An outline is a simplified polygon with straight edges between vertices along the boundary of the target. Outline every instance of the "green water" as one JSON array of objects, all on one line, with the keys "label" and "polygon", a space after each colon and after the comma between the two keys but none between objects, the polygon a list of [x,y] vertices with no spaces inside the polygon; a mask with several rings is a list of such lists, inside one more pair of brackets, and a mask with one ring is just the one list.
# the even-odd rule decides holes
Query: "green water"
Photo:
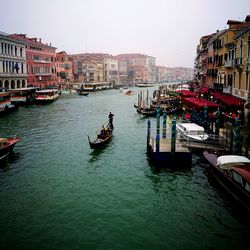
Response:
[{"label": "green water", "polygon": [[[0,119],[0,137],[18,135],[23,140],[15,146],[14,154],[6,165],[0,168],[0,249],[198,249],[248,249],[249,219],[235,212],[230,201],[209,176],[208,165],[202,163],[200,158],[194,155],[191,169],[183,170],[157,169],[149,165],[146,155],[146,121],[137,114],[133,106],[137,96],[127,96],[114,90],[90,94],[88,97],[64,94],[56,103],[44,106],[22,107],[16,112]],[[94,139],[95,133],[107,119],[109,111],[115,114],[114,121],[114,136],[108,145],[101,151],[94,151],[89,148],[87,135]],[[154,118],[151,125],[155,124]]]}]

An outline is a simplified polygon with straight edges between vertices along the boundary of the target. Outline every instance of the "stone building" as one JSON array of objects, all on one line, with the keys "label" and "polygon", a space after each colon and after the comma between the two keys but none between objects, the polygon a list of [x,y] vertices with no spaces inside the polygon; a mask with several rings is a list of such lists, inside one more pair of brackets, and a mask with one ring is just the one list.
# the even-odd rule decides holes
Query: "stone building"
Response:
[{"label": "stone building", "polygon": [[0,88],[13,89],[27,87],[27,76],[26,55],[26,48],[24,43],[20,41],[17,41],[9,36],[9,35],[1,32],[0,35]]}]

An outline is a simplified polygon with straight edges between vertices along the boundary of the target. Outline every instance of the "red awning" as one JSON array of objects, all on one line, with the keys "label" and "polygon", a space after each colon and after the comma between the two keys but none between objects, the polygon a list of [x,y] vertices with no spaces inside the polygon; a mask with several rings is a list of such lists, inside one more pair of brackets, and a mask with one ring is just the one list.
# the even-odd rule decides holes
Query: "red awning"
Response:
[{"label": "red awning", "polygon": [[207,93],[206,92],[210,89],[206,87],[202,87],[200,91],[201,94]]},{"label": "red awning", "polygon": [[215,99],[220,99],[223,94],[221,93],[223,92],[213,92],[212,95]]},{"label": "red awning", "polygon": [[194,96],[194,92],[192,92],[188,90],[177,90],[176,92],[180,93],[180,95],[181,93],[183,97]]},{"label": "red awning", "polygon": [[229,106],[234,105],[239,105],[243,102],[244,102],[246,101],[242,99],[231,95],[223,95],[222,97],[221,95],[220,101],[224,103],[224,104]]},{"label": "red awning", "polygon": [[222,107],[220,106],[222,105],[212,102],[202,99],[193,97],[191,98],[183,98],[183,103],[189,105],[187,106],[194,107],[196,109],[201,109],[205,107],[206,106],[210,108],[214,108],[214,109]]}]

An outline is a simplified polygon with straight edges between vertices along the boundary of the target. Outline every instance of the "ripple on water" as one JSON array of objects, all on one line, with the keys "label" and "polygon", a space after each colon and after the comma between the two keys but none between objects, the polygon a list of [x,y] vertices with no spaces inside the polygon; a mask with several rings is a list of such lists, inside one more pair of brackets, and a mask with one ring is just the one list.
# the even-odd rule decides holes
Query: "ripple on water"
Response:
[{"label": "ripple on water", "polygon": [[[132,248],[139,249],[199,249],[204,248],[225,249],[244,248],[249,229],[248,224],[238,220],[230,208],[230,203],[218,189],[209,181],[207,167],[200,164],[200,157],[195,155],[191,170],[156,169],[148,163],[146,154],[146,127],[147,119],[141,119],[133,108],[137,95],[128,98],[114,90],[105,92],[90,94],[88,98],[81,98],[77,96],[63,96],[56,102],[50,105],[24,108],[0,121],[1,136],[18,135],[23,140],[15,146],[15,155],[7,166],[0,170],[0,221],[2,232],[0,243],[1,248],[60,249],[112,248],[128,249]],[[96,132],[105,122],[110,111],[115,114],[114,121],[114,137],[104,149],[94,151],[89,148],[87,137],[95,138]],[[152,117],[152,129],[156,120]]]}]

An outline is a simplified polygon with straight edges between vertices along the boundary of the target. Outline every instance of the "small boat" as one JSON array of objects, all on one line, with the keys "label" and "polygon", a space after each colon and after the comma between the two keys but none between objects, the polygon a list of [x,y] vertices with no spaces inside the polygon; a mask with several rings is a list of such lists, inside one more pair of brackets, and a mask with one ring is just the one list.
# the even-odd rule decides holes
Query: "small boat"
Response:
[{"label": "small boat", "polygon": [[130,90],[129,90],[125,92],[125,95],[134,95],[134,91]]},{"label": "small boat", "polygon": [[79,93],[79,95],[88,96],[89,94],[89,92],[84,91],[80,90]]},{"label": "small boat", "polygon": [[208,134],[205,132],[204,128],[194,123],[177,123],[176,127],[177,131],[181,134],[181,136],[187,139],[190,139],[199,141],[203,141],[209,138]]},{"label": "small boat", "polygon": [[250,211],[250,161],[247,157],[236,155],[224,155],[220,156],[212,151],[204,151],[203,154],[206,159],[211,165],[211,172],[213,176],[216,180],[235,200],[249,211]]},{"label": "small boat", "polygon": [[7,157],[10,152],[14,150],[13,149],[16,143],[20,141],[20,138],[14,137],[12,138],[0,138],[0,160],[2,160]]},{"label": "small boat", "polygon": [[17,107],[19,106],[11,104],[11,96],[10,92],[0,92],[0,118],[3,115],[7,114],[19,108]]},{"label": "small boat", "polygon": [[112,137],[113,131],[114,128],[109,126],[106,127],[101,129],[100,133],[97,136],[96,140],[91,142],[89,137],[88,135],[89,144],[91,149],[95,149],[100,147],[106,144],[110,141],[111,137]]},{"label": "small boat", "polygon": [[56,101],[59,97],[58,90],[56,89],[46,89],[42,90],[37,90],[36,93],[35,99],[35,103],[40,104],[45,104],[50,103]]}]

